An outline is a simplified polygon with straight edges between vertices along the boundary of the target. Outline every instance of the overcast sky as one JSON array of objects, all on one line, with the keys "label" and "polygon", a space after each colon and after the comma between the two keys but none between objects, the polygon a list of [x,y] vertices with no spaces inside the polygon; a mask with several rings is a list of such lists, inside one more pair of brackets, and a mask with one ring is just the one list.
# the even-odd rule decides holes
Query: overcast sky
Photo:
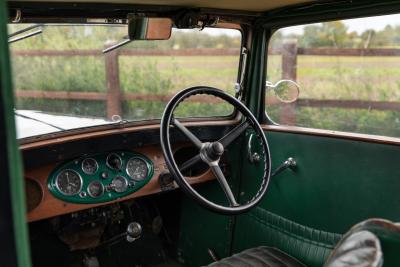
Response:
[{"label": "overcast sky", "polygon": [[[395,26],[400,24],[400,14],[392,15],[370,17],[366,18],[354,19],[343,20],[344,23],[349,27],[349,31],[355,31],[360,33],[368,29],[380,30],[384,28],[388,25]],[[293,27],[289,27],[281,30],[285,34],[293,33],[302,34],[304,26],[297,26]]]},{"label": "overcast sky", "polygon": [[[342,20],[348,27],[350,31],[355,31],[359,33],[363,32],[368,29],[380,30],[384,28],[388,25],[395,26],[400,24],[400,13],[395,15],[390,15],[370,17],[366,18],[352,19]],[[202,31],[211,35],[218,35],[225,34],[231,36],[239,36],[240,34],[238,30],[219,29],[211,28],[207,28]],[[288,34],[292,33],[301,34],[303,33],[304,26],[295,26],[282,29],[281,30],[284,34]],[[188,31],[194,31],[192,30],[185,30]]]}]

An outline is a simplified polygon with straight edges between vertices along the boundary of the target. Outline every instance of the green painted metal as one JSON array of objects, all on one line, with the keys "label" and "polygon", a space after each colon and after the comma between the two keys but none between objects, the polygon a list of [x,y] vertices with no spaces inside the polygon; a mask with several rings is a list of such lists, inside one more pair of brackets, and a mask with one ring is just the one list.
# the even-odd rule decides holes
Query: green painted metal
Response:
[{"label": "green painted metal", "polygon": [[[151,160],[144,156],[144,155],[128,151],[115,151],[117,152],[95,154],[71,160],[60,165],[51,172],[48,181],[48,188],[53,195],[62,200],[67,202],[91,204],[111,201],[132,194],[147,184],[153,176],[154,172],[154,166]],[[64,195],[56,188],[56,178],[63,170],[73,170],[79,174],[82,179],[83,183],[81,191],[75,195]],[[106,190],[102,196],[94,198],[89,195],[87,189],[89,184],[94,181],[98,181],[102,183],[105,189],[109,186],[114,178],[118,176],[123,176],[130,184],[125,192],[120,193],[110,190],[108,193]],[[138,158],[143,160],[147,164],[148,172],[146,179],[140,181],[136,181],[130,178],[126,171],[126,165],[128,160],[133,158]],[[107,155],[112,153],[115,153],[121,157],[123,164],[120,171],[109,168],[106,164]],[[98,164],[98,169],[94,174],[90,175],[83,172],[82,167],[82,161],[87,158],[91,158],[96,160]],[[108,173],[108,178],[105,179],[101,176],[103,172]],[[86,192],[85,193],[85,198],[80,196],[80,192]]]},{"label": "green painted metal", "polygon": [[[282,220],[288,220],[304,227],[329,233],[343,234],[357,223],[369,218],[377,217],[400,222],[400,200],[398,196],[400,171],[397,167],[398,157],[400,153],[400,146],[395,145],[371,143],[367,142],[337,138],[278,132],[266,132],[270,146],[272,158],[272,169],[276,168],[289,157],[293,157],[299,166],[293,171],[288,169],[272,179],[266,195],[257,208],[261,210],[261,214],[269,213],[279,217],[268,230],[261,231],[260,224],[267,224],[268,220],[263,215],[250,217],[246,215],[239,216],[235,230],[233,251],[239,251],[249,247],[261,245],[276,245],[285,251],[290,241],[286,234],[293,235],[292,227],[281,223]],[[326,252],[318,254],[319,249],[315,244],[326,246],[325,242],[319,242],[320,235],[316,234],[308,237],[309,246],[298,246],[298,253],[293,246],[287,252],[298,257],[310,266],[320,266],[326,257]],[[255,187],[254,183],[261,174],[260,168],[245,159],[243,163],[241,189],[243,199],[251,195]],[[287,233],[276,236],[276,225],[281,225]],[[278,238],[282,238],[288,242],[280,244]],[[310,258],[309,253],[314,253],[315,258]],[[255,212],[251,210],[250,215]],[[305,248],[310,251],[303,251]]]},{"label": "green painted metal", "polygon": [[256,27],[254,29],[251,48],[250,52],[249,65],[247,69],[245,78],[246,82],[246,86],[244,90],[244,96],[245,102],[247,106],[254,115],[259,119],[259,115],[264,113],[264,105],[260,102],[261,96],[265,87],[265,73],[264,69],[265,65],[265,52],[267,43],[266,36],[266,30],[262,27]]},{"label": "green painted metal", "polygon": [[12,87],[12,80],[9,55],[7,28],[7,20],[8,16],[5,1],[0,0],[0,76],[1,88],[4,102],[1,104],[6,126],[4,133],[7,139],[6,148],[8,152],[8,159],[10,183],[10,189],[12,200],[12,209],[15,233],[16,250],[18,265],[22,267],[30,267],[31,263],[30,252],[28,240],[28,232],[26,220],[26,213],[24,183],[22,172],[22,163],[16,140],[16,130],[14,118],[14,103]]},{"label": "green painted metal", "polygon": [[[213,261],[206,250],[211,249],[221,258],[230,256],[232,241],[232,235],[235,224],[235,217],[220,215],[209,211],[201,207],[192,200],[184,196],[182,202],[180,224],[180,231],[178,249],[178,258],[188,267],[192,266],[194,267],[207,265]],[[242,149],[244,138],[239,138],[236,142],[230,145],[225,153],[230,164],[229,174],[225,176],[238,200],[239,193],[240,171],[243,160],[241,151]],[[225,195],[217,181],[216,180],[196,186],[196,190],[202,195],[215,202],[221,204],[228,205]]]}]

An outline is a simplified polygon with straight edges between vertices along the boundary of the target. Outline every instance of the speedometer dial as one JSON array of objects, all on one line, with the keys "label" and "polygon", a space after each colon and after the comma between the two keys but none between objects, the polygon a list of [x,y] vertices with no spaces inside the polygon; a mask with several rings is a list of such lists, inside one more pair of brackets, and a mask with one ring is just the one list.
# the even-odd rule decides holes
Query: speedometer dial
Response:
[{"label": "speedometer dial", "polygon": [[55,183],[58,190],[64,195],[71,196],[71,195],[75,195],[79,193],[82,187],[82,179],[80,175],[75,171],[70,169],[66,169],[68,170],[63,170],[56,178],[56,179]]},{"label": "speedometer dial", "polygon": [[137,181],[141,181],[147,178],[148,172],[148,168],[147,163],[143,160],[139,158],[134,157],[134,158],[129,159],[128,163],[127,161],[126,170],[127,174],[133,179]]}]

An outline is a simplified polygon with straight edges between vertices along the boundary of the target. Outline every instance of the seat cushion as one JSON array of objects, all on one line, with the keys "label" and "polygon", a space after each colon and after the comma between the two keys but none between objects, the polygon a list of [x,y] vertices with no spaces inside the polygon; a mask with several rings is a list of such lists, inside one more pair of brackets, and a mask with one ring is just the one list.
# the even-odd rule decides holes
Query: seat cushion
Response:
[{"label": "seat cushion", "polygon": [[351,232],[343,238],[332,253],[323,267],[378,267],[382,266],[383,262],[383,257],[379,240],[374,234],[368,231],[362,230],[364,231]]},{"label": "seat cushion", "polygon": [[304,265],[292,257],[277,249],[264,246],[252,248],[226,258],[208,265],[210,267],[304,267]]}]

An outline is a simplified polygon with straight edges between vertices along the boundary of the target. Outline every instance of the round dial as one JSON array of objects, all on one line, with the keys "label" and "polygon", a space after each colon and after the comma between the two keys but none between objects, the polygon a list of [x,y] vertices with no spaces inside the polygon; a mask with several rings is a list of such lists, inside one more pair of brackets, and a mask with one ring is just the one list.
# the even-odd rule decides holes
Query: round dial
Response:
[{"label": "round dial", "polygon": [[87,189],[88,193],[91,197],[96,198],[102,196],[104,192],[104,187],[102,183],[98,181],[94,181],[89,184]]},{"label": "round dial", "polygon": [[115,192],[120,193],[127,191],[128,183],[127,179],[121,176],[117,176],[112,180],[111,187]]},{"label": "round dial", "polygon": [[66,169],[68,170],[63,170],[56,178],[55,184],[58,190],[63,194],[69,196],[79,193],[82,187],[82,179],[80,175],[75,171],[70,169]]},{"label": "round dial", "polygon": [[122,160],[120,156],[115,153],[112,153],[107,156],[106,163],[109,168],[116,170],[121,170],[122,168]]},{"label": "round dial", "polygon": [[96,160],[92,158],[85,158],[82,162],[82,169],[84,173],[91,175],[95,173],[98,169],[98,164]]},{"label": "round dial", "polygon": [[148,168],[147,163],[143,160],[139,158],[131,158],[127,163],[126,170],[127,174],[133,179],[137,181],[141,181],[147,178],[148,172]]}]

